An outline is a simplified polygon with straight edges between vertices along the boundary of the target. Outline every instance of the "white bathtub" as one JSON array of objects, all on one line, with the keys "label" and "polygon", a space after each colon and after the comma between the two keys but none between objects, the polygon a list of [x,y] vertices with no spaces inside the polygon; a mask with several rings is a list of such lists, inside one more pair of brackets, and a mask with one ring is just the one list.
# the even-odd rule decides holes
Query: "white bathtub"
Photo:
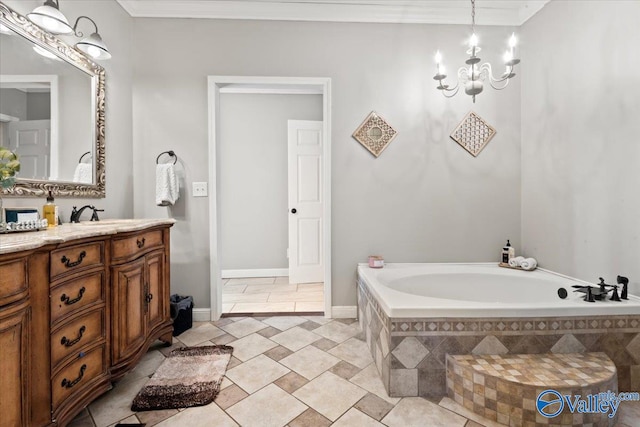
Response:
[{"label": "white bathtub", "polygon": [[[429,264],[391,263],[380,269],[373,269],[364,264],[358,266],[358,279],[363,280],[389,318],[403,318],[482,317],[548,317],[640,314],[640,298],[629,294],[629,299],[618,302],[608,300],[591,303],[583,301],[584,294],[575,292],[571,285],[585,285],[585,282],[541,269],[530,272],[502,268],[493,263],[455,264]],[[565,299],[558,298],[557,290],[564,287],[570,295]],[[607,283],[616,284],[609,279]]]}]

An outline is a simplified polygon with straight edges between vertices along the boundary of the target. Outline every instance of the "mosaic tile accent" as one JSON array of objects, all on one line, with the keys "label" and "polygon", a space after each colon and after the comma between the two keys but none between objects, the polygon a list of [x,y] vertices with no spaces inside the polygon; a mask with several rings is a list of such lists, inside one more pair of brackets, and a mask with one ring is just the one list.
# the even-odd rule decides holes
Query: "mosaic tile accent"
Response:
[{"label": "mosaic tile accent", "polygon": [[609,419],[607,414],[572,414],[567,407],[555,418],[545,418],[538,414],[535,405],[535,400],[540,392],[550,388],[557,390],[562,394],[585,395],[618,390],[617,384],[616,367],[605,353],[578,354],[544,355],[482,356],[464,355],[447,357],[447,395],[465,408],[500,424],[520,426],[529,425],[538,427],[550,425],[575,426],[582,426],[588,423],[594,427],[607,427],[615,425],[616,417]]},{"label": "mosaic tile accent", "polygon": [[[412,389],[414,382],[413,376],[407,387],[401,387],[393,373],[406,369],[417,369],[418,385],[418,396],[432,398],[441,397],[446,394],[446,374],[445,367],[447,355],[483,354],[552,354],[602,352],[612,360],[617,368],[619,390],[624,391],[640,391],[640,316],[608,316],[529,318],[388,318],[364,281],[358,277],[358,297],[360,325],[365,333],[370,350],[387,391],[393,397],[403,397],[393,391]],[[406,348],[415,348],[415,339],[425,348],[421,361],[414,353],[407,357]],[[402,342],[410,338],[409,346]],[[393,381],[394,390],[389,389]]]},{"label": "mosaic tile accent", "polygon": [[469,112],[452,133],[450,137],[476,158],[477,156],[496,133],[496,130],[477,114],[473,112]]}]

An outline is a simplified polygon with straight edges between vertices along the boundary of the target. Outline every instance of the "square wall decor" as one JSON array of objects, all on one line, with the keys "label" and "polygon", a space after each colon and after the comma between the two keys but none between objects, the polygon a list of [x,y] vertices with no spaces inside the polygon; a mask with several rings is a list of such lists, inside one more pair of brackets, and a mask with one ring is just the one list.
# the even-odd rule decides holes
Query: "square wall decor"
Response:
[{"label": "square wall decor", "polygon": [[477,114],[470,111],[459,124],[450,136],[455,141],[471,154],[476,157],[496,133],[496,130]]},{"label": "square wall decor", "polygon": [[388,145],[395,137],[397,133],[387,122],[374,111],[372,111],[362,124],[356,129],[352,136],[370,152],[377,158]]}]

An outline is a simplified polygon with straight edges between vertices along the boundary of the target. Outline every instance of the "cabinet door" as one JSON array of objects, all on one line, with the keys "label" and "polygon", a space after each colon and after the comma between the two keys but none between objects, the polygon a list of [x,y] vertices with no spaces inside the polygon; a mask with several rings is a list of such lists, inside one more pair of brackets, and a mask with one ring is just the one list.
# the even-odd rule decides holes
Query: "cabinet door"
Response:
[{"label": "cabinet door", "polygon": [[165,274],[165,259],[164,250],[151,252],[146,258],[148,294],[147,296],[148,306],[148,325],[149,331],[163,323],[169,318],[168,289],[166,282],[167,278]]},{"label": "cabinet door", "polygon": [[4,426],[23,426],[28,425],[28,382],[30,365],[29,360],[28,332],[30,313],[30,309],[26,304],[20,309],[16,310],[12,309],[10,315],[7,310],[0,309],[0,361],[1,365],[0,384],[0,412],[2,419],[0,423]]},{"label": "cabinet door", "polygon": [[124,359],[139,349],[146,339],[147,328],[146,305],[145,296],[146,292],[145,267],[145,258],[112,268],[113,285],[112,296],[113,300],[112,311],[112,364],[117,364]]}]

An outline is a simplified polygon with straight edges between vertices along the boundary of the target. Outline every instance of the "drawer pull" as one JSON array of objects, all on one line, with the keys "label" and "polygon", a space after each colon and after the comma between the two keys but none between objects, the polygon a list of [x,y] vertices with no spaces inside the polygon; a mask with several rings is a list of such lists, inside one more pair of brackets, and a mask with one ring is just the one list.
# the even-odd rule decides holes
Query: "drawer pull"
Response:
[{"label": "drawer pull", "polygon": [[149,303],[151,302],[153,298],[153,294],[149,293],[147,293],[145,297],[146,302]]},{"label": "drawer pull", "polygon": [[86,364],[83,364],[80,369],[79,375],[75,380],[71,381],[65,378],[63,379],[61,383],[61,387],[69,389],[70,388],[71,388],[81,381],[83,377],[86,370],[87,366]]},{"label": "drawer pull", "polygon": [[71,305],[76,303],[80,301],[82,298],[86,290],[87,289],[83,286],[79,291],[77,298],[71,299],[63,293],[61,296],[60,300],[66,304],[64,305]]},{"label": "drawer pull", "polygon": [[145,239],[144,237],[141,239],[137,239],[136,242],[138,248],[141,249],[145,244]]},{"label": "drawer pull", "polygon": [[64,267],[70,268],[75,267],[81,264],[83,260],[86,256],[87,255],[85,251],[82,251],[79,255],[78,260],[76,261],[71,261],[70,259],[63,255],[61,259],[61,262],[66,266]]},{"label": "drawer pull", "polygon": [[79,330],[78,335],[75,339],[71,340],[70,340],[64,336],[63,336],[60,343],[66,347],[70,347],[74,345],[79,342],[82,338],[83,335],[87,328],[83,325]]}]

